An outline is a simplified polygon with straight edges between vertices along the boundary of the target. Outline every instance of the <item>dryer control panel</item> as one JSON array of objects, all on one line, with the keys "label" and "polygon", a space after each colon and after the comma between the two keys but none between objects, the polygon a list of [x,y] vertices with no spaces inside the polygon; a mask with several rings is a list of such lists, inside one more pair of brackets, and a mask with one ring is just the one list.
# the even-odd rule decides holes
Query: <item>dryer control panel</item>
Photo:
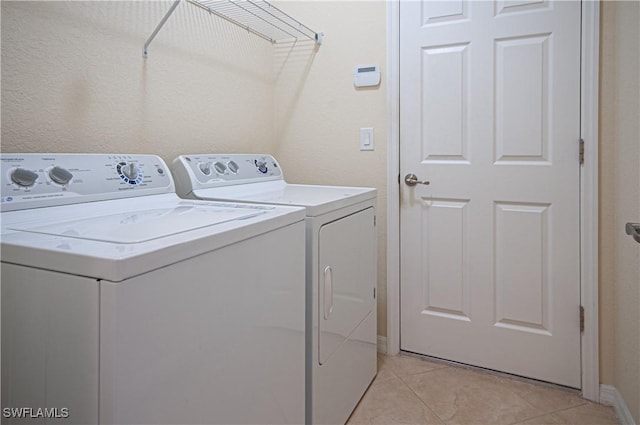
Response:
[{"label": "dryer control panel", "polygon": [[49,154],[0,154],[1,182],[1,208],[2,212],[38,207],[60,205],[174,192],[174,184],[168,168],[162,159],[154,155],[98,154],[62,154],[53,153]]},{"label": "dryer control panel", "polygon": [[181,155],[173,161],[173,173],[175,177],[178,194],[183,194],[193,189],[201,189],[240,184],[254,183],[284,179],[280,166],[273,156],[264,154],[194,154],[192,155]]}]

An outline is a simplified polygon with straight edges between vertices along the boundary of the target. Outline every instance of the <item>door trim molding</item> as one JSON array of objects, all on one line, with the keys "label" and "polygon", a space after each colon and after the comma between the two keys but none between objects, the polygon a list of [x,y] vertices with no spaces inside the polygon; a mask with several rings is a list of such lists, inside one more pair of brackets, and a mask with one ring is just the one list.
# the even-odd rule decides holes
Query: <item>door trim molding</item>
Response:
[{"label": "door trim molding", "polygon": [[[581,220],[580,224],[581,234],[581,303],[585,309],[585,330],[581,339],[582,396],[598,403],[600,398],[599,375],[598,314],[598,116],[599,22],[600,0],[582,2],[581,69],[581,136],[585,143],[585,160],[580,177]],[[400,1],[387,1],[387,86],[388,118],[387,189],[387,352],[392,355],[399,353],[400,345],[400,187],[398,181],[400,166],[399,162],[400,134],[399,63],[400,57],[399,12]],[[576,140],[576,158],[578,144]]]},{"label": "door trim molding", "polygon": [[399,174],[400,110],[400,100],[399,95],[400,89],[399,10],[399,1],[387,1],[387,84],[388,120],[387,179],[387,291],[387,353],[392,355],[398,354],[400,345],[400,296],[399,292],[400,278],[400,208]]},{"label": "door trim molding", "polygon": [[596,402],[600,400],[599,365],[598,272],[598,130],[599,55],[600,1],[582,1],[581,108],[581,136],[585,143],[585,160],[581,170],[580,180],[581,192],[581,215],[580,219],[581,237],[581,302],[585,309],[585,329],[581,341],[582,387],[583,397]]}]

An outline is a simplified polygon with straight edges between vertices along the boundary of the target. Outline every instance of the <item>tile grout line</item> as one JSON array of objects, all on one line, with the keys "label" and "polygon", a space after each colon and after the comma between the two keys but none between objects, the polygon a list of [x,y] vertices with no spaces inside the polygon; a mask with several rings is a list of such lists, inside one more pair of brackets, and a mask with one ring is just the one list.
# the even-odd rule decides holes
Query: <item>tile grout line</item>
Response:
[{"label": "tile grout line", "polygon": [[[429,406],[426,403],[400,375],[398,378],[417,398],[427,409],[429,411],[434,414],[443,425],[447,425],[447,422],[443,419]],[[444,365],[444,367],[414,374],[406,375],[407,376],[413,376],[425,374],[437,370],[441,370],[449,367]]]},{"label": "tile grout line", "polygon": [[[488,377],[498,381],[517,382],[526,383],[542,389],[553,389],[542,385],[538,385],[532,382],[527,382],[506,376],[502,376],[491,373],[484,373]],[[576,405],[549,411],[534,415],[534,416],[527,417],[511,424],[512,425],[520,424],[520,423],[547,415],[581,406],[587,403],[584,401]],[[523,395],[512,389],[508,389],[511,394],[521,400],[530,407],[535,410],[541,410],[540,408],[533,404]],[[475,371],[478,373],[483,373],[482,371]]]},{"label": "tile grout line", "polygon": [[[393,375],[392,378],[389,378],[381,380],[379,381],[382,382],[395,378],[398,378],[398,375],[394,372],[392,367],[391,366],[389,362],[387,365],[387,370]],[[376,378],[374,378],[375,381],[377,378],[378,374],[376,374]],[[390,360],[384,360],[384,362],[385,362]],[[376,371],[379,373],[380,371],[381,370]],[[387,356],[386,354],[385,356]]]},{"label": "tile grout line", "polygon": [[[427,404],[413,389],[404,379],[404,377],[411,377],[425,374],[439,370],[450,368],[456,369],[456,367],[454,366],[443,365],[442,367],[426,371],[413,374],[408,374],[403,377],[403,376],[398,375],[398,377],[404,385],[408,387],[411,391],[422,403],[430,411],[436,415],[436,417],[445,424],[449,423],[442,418],[432,409]],[[524,418],[516,422],[513,422],[512,425],[516,425],[526,421],[542,417],[548,415],[561,412],[582,406],[589,403],[585,400],[582,400],[582,402],[573,406],[565,407],[545,412],[532,416]],[[527,405],[536,410],[540,410],[541,409],[532,404],[523,396],[512,390],[509,390],[514,396],[521,400]],[[493,377],[502,380],[510,380],[510,378],[495,375],[487,373],[487,377]],[[459,368],[466,370],[471,370],[473,369]],[[483,373],[479,371],[474,371],[475,373]]]},{"label": "tile grout line", "polygon": [[[478,370],[472,368],[456,367],[458,365],[448,365],[440,364],[436,367],[422,372],[399,374],[392,366],[393,362],[387,362],[387,371],[393,376],[399,379],[400,382],[414,394],[427,411],[433,414],[442,424],[447,425],[450,423],[438,415],[434,409],[428,405],[405,379],[417,377],[440,370],[451,369],[455,369],[468,370],[498,381],[509,381],[526,383],[541,389],[558,390],[564,389],[551,386],[541,385],[536,385],[537,383],[524,380],[515,379],[508,376],[503,376]],[[523,402],[527,406],[540,412],[521,418],[509,424],[516,425],[529,421],[535,420],[549,415],[560,414],[563,412],[570,411],[590,404],[590,402],[577,395],[577,404],[553,409],[546,411],[543,409],[550,408],[546,404],[542,407],[539,407],[528,400],[526,392],[521,394],[520,391],[509,389],[508,391],[515,397]],[[394,378],[389,378],[380,382],[387,381]],[[368,418],[371,424],[372,418]]]},{"label": "tile grout line", "polygon": [[540,418],[544,416],[553,414],[569,410],[583,406],[589,403],[586,400],[580,404],[573,406],[562,408],[552,411],[547,412],[542,414],[530,417],[514,423],[510,425],[517,425],[522,423],[528,421],[535,419]]},{"label": "tile grout line", "polygon": [[[537,388],[544,390],[551,390],[562,391],[559,389],[554,389],[553,387],[549,387],[545,385],[538,385],[538,383],[525,381],[507,376],[502,376],[491,373],[486,373],[486,375],[496,380],[517,383],[523,383],[534,386]],[[512,423],[512,425],[518,424],[532,419],[539,418],[543,416],[579,407],[587,404],[587,401],[578,396],[578,399],[582,401],[575,405],[548,411],[520,420],[517,422]],[[543,410],[532,403],[526,398],[526,394],[521,394],[518,392],[511,389],[509,391],[516,397],[521,400],[533,409],[536,410]],[[484,373],[481,371],[476,371],[479,373]]]}]

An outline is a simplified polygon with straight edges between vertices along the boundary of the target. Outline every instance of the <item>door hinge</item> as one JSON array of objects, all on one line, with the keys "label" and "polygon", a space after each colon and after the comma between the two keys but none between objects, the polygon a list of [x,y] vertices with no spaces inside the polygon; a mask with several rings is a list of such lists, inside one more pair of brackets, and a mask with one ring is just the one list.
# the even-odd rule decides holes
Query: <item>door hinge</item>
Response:
[{"label": "door hinge", "polygon": [[376,226],[377,222],[377,216],[374,215],[373,220],[374,227]]},{"label": "door hinge", "polygon": [[585,146],[584,140],[582,139],[580,139],[579,144],[579,163],[580,165],[584,164]]},{"label": "door hinge", "polygon": [[401,181],[400,178],[400,174],[399,173],[397,179],[399,186]]},{"label": "door hinge", "polygon": [[584,333],[585,323],[585,311],[583,306],[581,305],[580,304],[579,311],[580,329],[581,334],[583,331]]},{"label": "door hinge", "polygon": [[376,299],[376,289],[374,286],[373,291],[373,298]]}]

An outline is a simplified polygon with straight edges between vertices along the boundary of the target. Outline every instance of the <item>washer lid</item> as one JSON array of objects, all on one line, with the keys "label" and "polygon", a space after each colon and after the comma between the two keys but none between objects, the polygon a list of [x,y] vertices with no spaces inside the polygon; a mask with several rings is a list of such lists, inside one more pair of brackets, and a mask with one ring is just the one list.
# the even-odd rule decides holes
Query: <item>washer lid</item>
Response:
[{"label": "washer lid", "polygon": [[[303,221],[305,216],[305,209],[275,206],[182,200],[174,193],[4,212],[1,215],[1,262],[117,282],[252,238]],[[299,230],[304,233],[303,225]]]},{"label": "washer lid", "polygon": [[248,211],[244,209],[191,205],[178,205],[172,208],[158,208],[139,211],[131,211],[77,220],[67,220],[45,225],[21,224],[7,226],[12,230],[50,235],[63,237],[123,244],[141,243],[201,228],[217,225],[232,220],[247,219],[261,214],[265,211]]}]

